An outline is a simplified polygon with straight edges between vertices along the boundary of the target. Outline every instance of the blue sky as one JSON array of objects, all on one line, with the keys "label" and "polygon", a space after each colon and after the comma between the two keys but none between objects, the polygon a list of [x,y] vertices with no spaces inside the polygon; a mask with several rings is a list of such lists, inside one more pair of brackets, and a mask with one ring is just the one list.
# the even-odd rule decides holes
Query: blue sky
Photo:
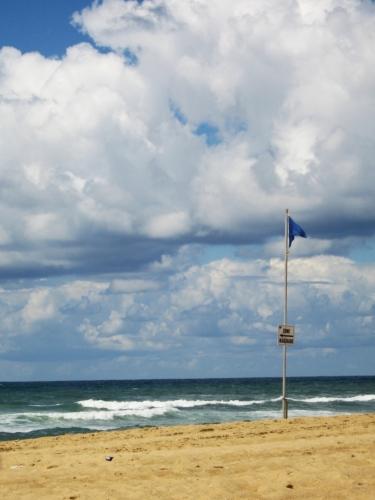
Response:
[{"label": "blue sky", "polygon": [[310,237],[294,241],[290,261],[289,320],[296,324],[297,340],[290,352],[290,375],[329,375],[374,374],[375,250],[375,194],[374,143],[371,133],[374,120],[375,55],[369,48],[375,41],[375,11],[373,2],[326,0],[317,3],[238,0],[234,6],[225,0],[202,3],[192,0],[104,1],[74,0],[2,0],[0,9],[0,201],[2,217],[0,223],[0,380],[186,377],[279,376],[282,356],[276,341],[277,324],[282,320],[284,211],[286,207]]},{"label": "blue sky", "polygon": [[90,3],[85,0],[2,0],[1,7],[0,30],[0,38],[2,47],[7,45],[19,48],[23,52],[37,51],[48,57],[60,57],[64,55],[67,47],[88,40],[85,36],[71,25],[71,16],[74,11],[82,9]]}]

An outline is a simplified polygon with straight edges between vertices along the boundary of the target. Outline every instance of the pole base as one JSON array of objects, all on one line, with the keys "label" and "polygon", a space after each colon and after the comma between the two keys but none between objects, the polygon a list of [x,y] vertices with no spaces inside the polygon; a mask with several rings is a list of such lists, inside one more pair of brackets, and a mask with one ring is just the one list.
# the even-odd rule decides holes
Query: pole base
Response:
[{"label": "pole base", "polygon": [[288,402],[287,398],[282,398],[282,410],[283,418],[286,419],[288,418]]}]

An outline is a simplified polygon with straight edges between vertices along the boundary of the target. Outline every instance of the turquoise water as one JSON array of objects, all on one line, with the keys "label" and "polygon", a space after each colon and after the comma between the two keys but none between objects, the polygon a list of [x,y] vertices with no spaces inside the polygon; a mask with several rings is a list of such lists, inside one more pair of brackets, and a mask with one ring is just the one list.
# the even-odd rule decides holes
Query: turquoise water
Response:
[{"label": "turquoise water", "polygon": [[[153,426],[281,418],[280,379],[264,378],[242,379],[99,381],[8,383],[0,383],[0,440],[13,439],[68,433],[146,426]],[[360,412],[375,412],[375,377],[319,377],[315,378],[289,378],[288,385],[289,417],[346,414]]]}]

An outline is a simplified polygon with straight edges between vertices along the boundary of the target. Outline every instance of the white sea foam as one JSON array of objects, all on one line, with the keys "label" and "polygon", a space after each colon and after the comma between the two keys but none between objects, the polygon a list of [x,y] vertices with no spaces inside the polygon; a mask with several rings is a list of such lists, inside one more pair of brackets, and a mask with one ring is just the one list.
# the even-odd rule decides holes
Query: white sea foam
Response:
[{"label": "white sea foam", "polygon": [[61,420],[80,421],[91,421],[100,420],[104,421],[111,420],[118,418],[131,416],[147,418],[151,418],[155,416],[162,415],[166,413],[169,410],[165,408],[147,408],[136,410],[132,409],[126,410],[116,410],[108,411],[104,410],[95,411],[63,412],[45,412],[24,414],[22,416],[32,420],[43,419]]},{"label": "white sea foam", "polygon": [[288,411],[288,415],[292,417],[296,417],[321,416],[329,416],[339,415],[347,414],[342,412],[323,410],[319,411],[303,410],[295,409],[291,409]]},{"label": "white sea foam", "polygon": [[[344,414],[342,412],[326,411],[301,410],[297,409],[289,409],[288,414],[291,418],[315,416],[332,416],[340,414],[340,415]],[[252,420],[265,419],[281,419],[281,409],[279,410],[258,410],[250,412],[248,415]]]},{"label": "white sea foam", "polygon": [[50,404],[30,404],[27,406],[34,407],[50,407],[61,406],[61,403],[52,403]]},{"label": "white sea foam", "polygon": [[[73,427],[82,428],[90,430],[99,430],[114,429],[142,422],[138,419],[152,419],[152,417],[163,416],[169,411],[167,408],[144,408],[136,410],[93,410],[73,412],[44,412],[10,413],[0,415],[0,431],[11,434],[20,432],[25,433],[56,428],[69,429]],[[281,417],[280,410],[265,410],[255,410],[242,413],[242,418],[259,419],[277,419]],[[327,416],[341,414],[343,412],[289,409],[289,417],[320,416]],[[217,408],[211,416],[216,421],[226,421],[227,419],[222,420],[222,416]],[[203,421],[211,421],[208,412]],[[193,420],[196,424],[202,421],[199,417]],[[188,421],[182,417],[181,423]]]},{"label": "white sea foam", "polygon": [[[126,426],[143,425],[147,422],[162,422],[168,424],[175,423],[221,421],[246,418],[253,419],[273,419],[280,418],[280,409],[271,403],[279,402],[281,397],[269,399],[239,400],[235,399],[190,399],[128,401],[91,399],[77,401],[77,411],[64,412],[49,408],[36,408],[28,412],[0,413],[0,432],[10,433],[39,431],[60,428],[66,429],[77,428],[92,430],[114,429]],[[316,409],[315,403],[327,404],[339,402],[350,403],[353,410],[356,403],[375,402],[375,394],[363,394],[352,396],[343,397],[337,396],[325,396],[293,398],[289,399],[298,403],[312,404],[304,409],[289,407],[289,417],[318,416],[325,416],[343,414],[337,409],[329,411],[324,408]]]},{"label": "white sea foam", "polygon": [[[83,410],[74,412],[52,411],[36,411],[0,414],[0,432],[14,433],[19,432],[29,432],[52,428],[64,428],[79,427],[95,430],[115,428],[125,425],[133,425],[144,420],[151,420],[155,417],[165,416],[176,417],[185,409],[194,409],[207,411],[205,419],[209,418],[209,413],[213,412],[216,418],[221,421],[220,412],[220,407],[231,407],[245,410],[253,405],[260,405],[280,400],[280,398],[265,400],[191,400],[181,399],[175,400],[111,401],[97,400],[93,399],[78,401]],[[270,418],[265,411],[263,418]],[[178,417],[182,422],[185,417]]]},{"label": "white sea foam", "polygon": [[316,397],[301,399],[292,398],[288,398],[289,400],[297,402],[310,403],[319,403],[342,402],[368,402],[375,401],[375,394],[368,394],[366,395],[360,395],[349,397],[340,397],[336,396],[330,397]]},{"label": "white sea foam", "polygon": [[[128,416],[128,412],[124,410],[122,411],[91,411],[62,413],[58,412],[10,414],[2,415],[0,419],[0,432],[13,433],[27,433],[35,431],[57,428],[63,428],[68,429],[74,427],[96,430],[115,429],[123,426],[125,422],[121,421],[121,417]],[[247,414],[250,419],[277,419],[281,417],[280,410],[257,410]],[[289,410],[289,417],[318,416],[328,416],[338,414],[337,412],[323,411],[293,410]],[[148,418],[162,414],[160,409],[155,409],[147,412],[144,410],[137,416]]]},{"label": "white sea foam", "polygon": [[119,427],[124,424],[124,418],[129,417],[135,417],[148,419],[165,414],[169,410],[161,408],[155,408],[151,409],[109,411],[104,410],[100,411],[58,412],[39,412],[11,413],[0,415],[0,432],[6,432],[10,433],[21,432],[29,432],[36,430],[60,427],[64,428],[75,427],[82,427],[90,429],[99,429]]},{"label": "white sea foam", "polygon": [[170,411],[186,408],[190,408],[206,406],[226,406],[243,407],[279,401],[282,398],[278,397],[273,399],[265,400],[248,400],[244,401],[238,400],[187,400],[183,399],[162,401],[156,400],[130,401],[112,401],[96,400],[92,399],[79,401],[78,402],[82,407],[111,410],[138,410],[158,408],[163,408]]}]

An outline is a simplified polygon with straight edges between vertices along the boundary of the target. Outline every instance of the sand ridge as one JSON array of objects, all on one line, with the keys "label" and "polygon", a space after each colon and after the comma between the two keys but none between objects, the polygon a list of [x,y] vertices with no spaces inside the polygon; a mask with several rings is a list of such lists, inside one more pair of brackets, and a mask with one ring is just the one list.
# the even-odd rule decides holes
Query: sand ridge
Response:
[{"label": "sand ridge", "polygon": [[[0,492],[3,499],[173,499],[257,499],[268,498],[283,499],[293,498],[316,499],[375,499],[375,414],[331,417],[303,418],[294,419],[152,428],[59,436],[20,441],[0,442]],[[109,455],[113,460],[107,461]]]}]

